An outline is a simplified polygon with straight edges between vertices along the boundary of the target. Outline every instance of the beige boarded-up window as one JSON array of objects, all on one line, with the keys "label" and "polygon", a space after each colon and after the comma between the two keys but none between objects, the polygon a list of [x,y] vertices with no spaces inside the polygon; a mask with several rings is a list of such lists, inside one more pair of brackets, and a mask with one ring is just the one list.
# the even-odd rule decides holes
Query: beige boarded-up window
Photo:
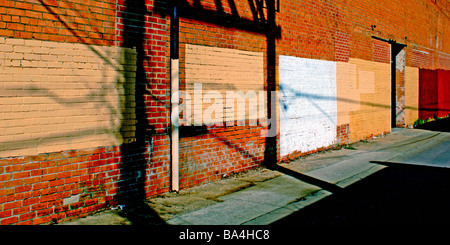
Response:
[{"label": "beige boarded-up window", "polygon": [[256,123],[257,119],[265,118],[266,94],[264,91],[264,74],[263,53],[223,48],[186,44],[185,59],[186,89],[181,94],[183,101],[181,107],[183,116],[179,123],[186,125],[233,125],[237,121],[247,121],[251,123]]},{"label": "beige boarded-up window", "polygon": [[132,49],[74,43],[63,43],[50,41],[30,40],[15,38],[4,38],[0,43],[4,48],[0,52],[0,57],[4,57],[0,66],[0,157],[31,155],[60,151],[117,145],[134,141],[135,136],[134,129],[136,122],[134,107],[134,89],[136,66],[136,51]]}]

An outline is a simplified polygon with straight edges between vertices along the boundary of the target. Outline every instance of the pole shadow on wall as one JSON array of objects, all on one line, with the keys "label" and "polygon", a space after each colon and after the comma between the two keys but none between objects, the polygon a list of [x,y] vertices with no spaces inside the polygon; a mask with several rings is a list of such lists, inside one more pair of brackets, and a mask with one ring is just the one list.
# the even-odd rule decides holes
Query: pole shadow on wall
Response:
[{"label": "pole shadow on wall", "polygon": [[[276,135],[278,135],[277,114],[276,106],[272,105],[271,103],[276,101],[276,98],[272,98],[273,94],[270,92],[278,90],[276,82],[276,39],[281,37],[281,30],[276,24],[275,17],[276,11],[275,6],[275,0],[266,0],[267,8],[267,29],[266,33],[267,49],[267,103],[268,113],[267,111],[268,118],[273,118],[272,123],[269,127],[271,127],[271,130],[276,132],[275,137],[265,137],[264,166],[271,168],[275,168],[279,167],[277,164],[277,158],[278,140]],[[264,16],[261,9],[258,16]],[[253,12],[254,17],[256,18],[258,12]],[[259,1],[261,5],[262,1]],[[275,110],[271,109],[275,107]]]},{"label": "pole shadow on wall", "polygon": [[[144,0],[125,0],[125,9],[122,14],[123,24],[123,43],[122,47],[127,48],[135,49],[136,53],[136,60],[124,59],[126,63],[130,62],[136,65],[135,79],[130,81],[132,84],[125,83],[123,87],[125,96],[123,103],[124,104],[122,114],[123,118],[120,132],[124,142],[120,147],[122,160],[120,164],[120,180],[118,184],[117,202],[125,206],[123,210],[119,214],[125,217],[134,225],[166,224],[158,215],[146,202],[146,192],[145,188],[149,163],[151,154],[151,137],[153,133],[152,127],[148,122],[148,117],[145,104],[145,96],[152,96],[147,91],[148,79],[144,67],[144,63],[146,59],[144,47],[145,18],[148,13]],[[126,139],[131,135],[132,140]]]},{"label": "pole shadow on wall", "polygon": [[[267,79],[265,83],[265,90],[268,91],[267,95],[267,112],[268,118],[277,118],[276,110],[271,110],[270,100],[272,95],[269,91],[276,91],[276,45],[275,41],[281,37],[281,28],[275,24],[275,19],[276,5],[274,0],[248,0],[249,12],[251,12],[253,18],[248,18],[240,16],[237,10],[236,5],[234,0],[227,0],[231,13],[225,12],[223,7],[222,0],[215,0],[216,10],[204,8],[200,0],[195,0],[191,6],[187,0],[178,0],[179,17],[182,18],[200,21],[213,24],[225,28],[231,28],[249,32],[266,36],[267,48],[266,52],[267,56],[267,67],[266,69]],[[263,165],[268,167],[277,165],[277,136],[270,136],[265,138],[265,142],[264,161]],[[182,127],[180,132],[181,136],[185,135],[197,134],[194,132],[189,132],[191,129],[202,134],[207,133],[207,130],[197,130],[193,127]],[[276,120],[271,120],[275,123],[268,126],[273,130],[277,130]],[[221,138],[228,147],[233,147],[233,144],[225,139]],[[250,155],[243,151],[239,151],[245,156]],[[163,0],[155,2],[164,2]]]},{"label": "pole shadow on wall", "polygon": [[[265,89],[267,92],[267,114],[268,118],[277,118],[277,114],[276,105],[271,105],[276,102],[276,98],[271,97],[275,95],[270,92],[279,90],[276,83],[276,40],[281,38],[281,28],[276,25],[275,17],[279,4],[272,0],[249,0],[249,7],[254,19],[249,19],[239,16],[235,6],[234,0],[227,0],[231,10],[231,14],[224,12],[221,1],[219,0],[215,1],[217,11],[203,8],[199,0],[194,1],[193,5],[189,5],[186,0],[179,0],[178,4],[180,12],[178,13],[181,18],[192,19],[214,24],[226,28],[233,28],[266,36],[267,51],[266,49],[267,64],[266,69],[267,79],[265,83]],[[329,183],[296,172],[280,166],[277,163],[277,158],[278,140],[277,136],[278,130],[277,120],[270,120],[272,124],[269,127],[269,132],[276,132],[275,135],[271,134],[265,137],[265,141],[264,160],[262,164],[266,168],[281,172],[306,182],[312,183],[325,189],[335,192],[339,192],[340,188]],[[192,136],[210,133],[205,126],[185,126],[180,128],[180,137],[187,136]],[[235,149],[246,158],[254,161],[258,158],[245,150],[229,141],[226,138],[214,135],[229,147]],[[266,12],[262,9],[266,7]]]}]

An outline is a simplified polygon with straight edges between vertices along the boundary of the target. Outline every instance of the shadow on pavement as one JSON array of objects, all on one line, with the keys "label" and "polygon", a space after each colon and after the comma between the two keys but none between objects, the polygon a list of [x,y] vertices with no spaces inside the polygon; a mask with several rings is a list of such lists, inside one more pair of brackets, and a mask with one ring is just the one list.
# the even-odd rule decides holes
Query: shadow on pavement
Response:
[{"label": "shadow on pavement", "polygon": [[160,218],[158,214],[147,204],[144,202],[137,202],[133,203],[127,203],[122,211],[118,212],[120,216],[125,218],[130,221],[132,225],[167,225],[164,220]]},{"label": "shadow on pavement", "polygon": [[315,178],[298,172],[278,165],[276,166],[267,166],[269,170],[277,171],[284,174],[288,175],[297,179],[319,187],[325,190],[329,191],[333,193],[337,193],[343,190],[343,188],[331,183]]},{"label": "shadow on pavement", "polygon": [[324,224],[433,224],[450,223],[450,169],[402,164],[385,164],[389,166],[368,177],[348,187],[294,213],[272,224],[275,225],[288,225],[292,224],[299,225]]},{"label": "shadow on pavement", "polygon": [[423,129],[432,131],[449,132],[450,132],[450,117],[448,117],[446,118],[437,120],[423,124],[416,127],[418,129]]}]

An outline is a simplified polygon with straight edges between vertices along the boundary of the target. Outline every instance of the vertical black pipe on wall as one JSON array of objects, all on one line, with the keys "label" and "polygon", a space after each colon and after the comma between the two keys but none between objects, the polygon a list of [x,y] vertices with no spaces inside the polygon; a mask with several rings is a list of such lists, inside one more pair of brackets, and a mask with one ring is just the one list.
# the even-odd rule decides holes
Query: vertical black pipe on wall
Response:
[{"label": "vertical black pipe on wall", "polygon": [[[267,12],[266,38],[267,40],[267,105],[267,115],[270,123],[269,128],[269,135],[266,136],[265,141],[264,165],[269,168],[276,168],[277,164],[277,138],[278,130],[277,125],[278,121],[277,117],[276,102],[276,95],[275,91],[277,91],[276,78],[276,40],[277,34],[276,30],[275,13],[275,0],[266,0]],[[272,105],[273,102],[275,105]]]},{"label": "vertical black pipe on wall", "polygon": [[171,59],[179,59],[179,16],[178,11],[179,13],[179,7],[178,0],[172,0],[171,13],[170,38],[170,53]]},{"label": "vertical black pipe on wall", "polygon": [[396,48],[394,43],[391,43],[391,127],[394,128],[396,127],[396,114],[397,116],[396,109],[397,105],[396,104],[396,54]]}]

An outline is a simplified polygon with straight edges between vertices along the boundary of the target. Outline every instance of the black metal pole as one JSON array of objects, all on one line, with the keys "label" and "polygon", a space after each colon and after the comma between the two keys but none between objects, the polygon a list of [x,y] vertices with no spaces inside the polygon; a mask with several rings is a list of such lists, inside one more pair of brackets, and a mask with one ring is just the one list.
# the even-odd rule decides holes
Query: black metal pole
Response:
[{"label": "black metal pole", "polygon": [[179,13],[178,15],[179,7],[178,0],[173,0],[172,2],[171,15],[170,37],[170,53],[171,59],[178,59],[179,57]]}]

